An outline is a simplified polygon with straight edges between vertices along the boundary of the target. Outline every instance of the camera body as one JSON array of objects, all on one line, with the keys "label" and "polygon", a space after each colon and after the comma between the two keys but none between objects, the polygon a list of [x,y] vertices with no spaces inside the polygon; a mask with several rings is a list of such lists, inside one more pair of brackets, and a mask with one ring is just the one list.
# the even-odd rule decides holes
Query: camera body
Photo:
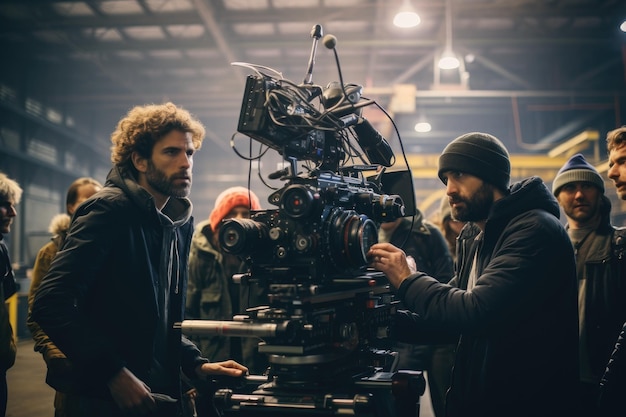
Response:
[{"label": "camera body", "polygon": [[327,173],[323,173],[314,179],[294,178],[288,185],[270,196],[268,200],[276,202],[279,209],[252,211],[249,219],[226,219],[220,227],[219,240],[224,251],[240,256],[248,261],[250,268],[250,275],[267,286],[277,283],[295,283],[306,286],[330,284],[334,278],[346,278],[362,275],[366,270],[368,262],[366,255],[371,245],[377,242],[379,222],[394,220],[403,215],[404,205],[399,197],[376,193],[372,187],[354,178]]},{"label": "camera body", "polygon": [[[368,262],[366,255],[369,249],[377,241],[379,224],[405,215],[401,196],[381,193],[381,184],[364,179],[362,171],[376,170],[381,166],[390,166],[394,156],[388,143],[361,114],[361,107],[374,103],[361,97],[362,87],[354,84],[342,85],[333,81],[324,89],[312,84],[297,85],[285,79],[258,72],[247,77],[238,124],[238,131],[278,152],[291,165],[281,176],[288,184],[269,196],[268,201],[279,208],[251,212],[251,219],[228,219],[221,225],[219,238],[222,249],[246,260],[249,266],[249,275],[268,289],[276,284],[296,284],[302,287],[329,285],[333,279],[355,277],[366,272]],[[307,176],[298,175],[297,163],[300,159],[316,165]],[[348,166],[346,162],[356,158],[364,164]]]}]

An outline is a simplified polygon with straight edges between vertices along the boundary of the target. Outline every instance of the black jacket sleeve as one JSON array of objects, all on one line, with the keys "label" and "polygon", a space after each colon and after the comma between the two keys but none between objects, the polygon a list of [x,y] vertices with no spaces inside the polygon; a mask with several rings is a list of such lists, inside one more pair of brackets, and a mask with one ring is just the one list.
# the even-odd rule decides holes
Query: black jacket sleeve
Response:
[{"label": "black jacket sleeve", "polygon": [[419,315],[406,310],[398,310],[392,317],[390,325],[390,338],[402,342],[414,344],[453,344],[458,342],[459,333],[441,326],[433,326],[421,319]]},{"label": "black jacket sleeve", "polygon": [[626,348],[626,324],[625,322],[617,340],[612,354],[608,363],[604,374],[600,382],[600,391],[599,402],[602,417],[624,415],[624,407],[623,396],[626,391],[626,358],[624,357]]}]

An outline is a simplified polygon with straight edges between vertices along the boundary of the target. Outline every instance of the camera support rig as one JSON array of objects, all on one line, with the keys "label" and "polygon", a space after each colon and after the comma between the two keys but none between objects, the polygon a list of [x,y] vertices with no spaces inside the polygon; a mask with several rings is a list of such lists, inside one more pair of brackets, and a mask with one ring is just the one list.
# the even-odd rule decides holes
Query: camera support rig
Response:
[{"label": "camera support rig", "polygon": [[[251,307],[231,321],[187,320],[176,324],[183,334],[259,338],[258,351],[267,355],[269,367],[264,375],[249,376],[235,383],[219,381],[213,399],[218,410],[224,415],[345,415],[418,417],[420,399],[425,387],[422,371],[397,371],[397,353],[389,350],[388,329],[398,304],[383,274],[368,268],[367,251],[378,239],[378,224],[404,216],[404,203],[401,196],[381,194],[382,185],[363,178],[363,171],[394,165],[395,157],[389,144],[361,114],[361,109],[375,102],[362,98],[362,86],[332,82],[324,89],[311,83],[317,41],[321,38],[321,26],[316,25],[311,33],[314,41],[305,82],[299,85],[282,78],[282,74],[268,68],[245,64],[257,74],[247,77],[237,130],[276,151],[290,164],[272,179],[287,180],[287,184],[270,195],[268,201],[278,209],[251,211],[250,219],[227,219],[220,225],[219,240],[222,250],[246,260],[249,272],[235,277],[241,285],[257,284],[267,292],[268,305]],[[298,159],[316,164],[307,177],[298,175]],[[324,45],[333,49],[339,67],[335,48],[336,37],[324,38]],[[348,166],[347,160],[363,162]],[[260,69],[272,70],[270,75]]]},{"label": "camera support rig", "polygon": [[[384,348],[373,348],[386,338],[388,325],[398,305],[381,273],[369,272],[362,276],[336,280],[323,287],[312,286],[305,288],[297,284],[274,284],[270,290],[270,306],[260,306],[248,309],[247,314],[235,316],[234,321],[184,320],[179,326],[185,335],[219,335],[231,337],[259,337],[265,341],[259,344],[259,351],[268,355],[270,366],[266,375],[253,375],[238,381],[232,381],[230,387],[223,383],[214,393],[215,406],[225,415],[257,416],[265,412],[275,415],[344,415],[417,417],[419,413],[419,398],[424,392],[425,382],[421,371],[396,370],[397,353]],[[238,276],[244,286],[249,276]]]}]

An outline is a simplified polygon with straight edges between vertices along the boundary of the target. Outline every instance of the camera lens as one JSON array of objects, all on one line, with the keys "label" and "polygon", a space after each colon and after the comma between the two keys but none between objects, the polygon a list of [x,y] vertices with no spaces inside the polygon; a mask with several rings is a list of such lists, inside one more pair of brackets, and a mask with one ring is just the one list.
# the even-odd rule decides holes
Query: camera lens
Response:
[{"label": "camera lens", "polygon": [[248,255],[253,252],[256,248],[260,248],[267,239],[267,226],[263,224],[250,219],[228,219],[221,225],[219,233],[219,240],[222,247],[226,252],[237,255]]},{"label": "camera lens", "polygon": [[381,195],[379,199],[373,204],[378,204],[378,207],[375,207],[373,211],[377,214],[378,218],[382,221],[393,221],[400,217],[403,217],[405,208],[404,204],[400,196],[396,195]]},{"label": "camera lens", "polygon": [[379,222],[388,222],[393,221],[400,217],[404,217],[405,213],[405,209],[403,201],[401,197],[397,195],[383,195],[367,193],[361,193],[355,197],[356,206],[356,210],[361,213],[365,214],[371,218]]}]

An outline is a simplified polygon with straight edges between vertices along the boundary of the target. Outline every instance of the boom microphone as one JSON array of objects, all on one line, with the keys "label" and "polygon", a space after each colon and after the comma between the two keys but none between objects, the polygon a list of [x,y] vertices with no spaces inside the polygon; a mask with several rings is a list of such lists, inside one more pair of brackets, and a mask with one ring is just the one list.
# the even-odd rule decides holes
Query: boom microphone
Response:
[{"label": "boom microphone", "polygon": [[334,49],[336,46],[337,42],[337,38],[333,35],[328,34],[323,37],[322,41],[325,47],[329,49]]}]

